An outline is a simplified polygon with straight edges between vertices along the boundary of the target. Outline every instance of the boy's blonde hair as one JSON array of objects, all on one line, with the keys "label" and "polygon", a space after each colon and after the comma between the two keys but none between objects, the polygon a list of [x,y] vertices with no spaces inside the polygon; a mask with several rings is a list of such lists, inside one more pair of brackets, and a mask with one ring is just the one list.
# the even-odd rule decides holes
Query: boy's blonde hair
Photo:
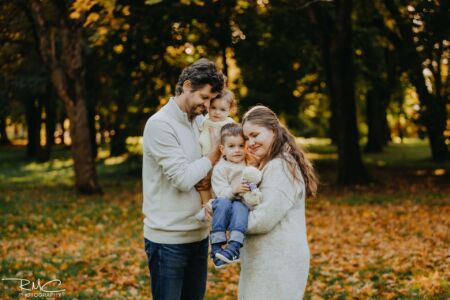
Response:
[{"label": "boy's blonde hair", "polygon": [[242,127],[239,124],[233,123],[227,123],[229,124],[225,124],[221,129],[220,134],[220,141],[221,145],[224,145],[225,141],[226,138],[232,136],[242,136],[240,137],[244,138]]}]

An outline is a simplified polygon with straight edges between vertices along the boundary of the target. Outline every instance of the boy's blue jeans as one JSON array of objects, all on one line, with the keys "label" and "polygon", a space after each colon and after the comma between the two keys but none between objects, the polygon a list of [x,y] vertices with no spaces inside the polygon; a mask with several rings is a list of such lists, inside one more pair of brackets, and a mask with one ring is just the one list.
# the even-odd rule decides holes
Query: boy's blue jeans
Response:
[{"label": "boy's blue jeans", "polygon": [[213,215],[212,220],[212,227],[210,236],[211,244],[219,244],[226,243],[226,230],[229,229],[230,233],[230,241],[235,241],[244,244],[245,234],[247,228],[249,208],[239,200],[232,200],[225,198],[216,198],[212,204]]},{"label": "boy's blue jeans", "polygon": [[183,244],[161,244],[150,241],[144,238],[145,250],[148,260],[148,266],[150,270],[152,294],[154,300],[178,300],[182,299],[191,300],[203,300],[206,288],[208,249],[208,238],[198,242]]}]

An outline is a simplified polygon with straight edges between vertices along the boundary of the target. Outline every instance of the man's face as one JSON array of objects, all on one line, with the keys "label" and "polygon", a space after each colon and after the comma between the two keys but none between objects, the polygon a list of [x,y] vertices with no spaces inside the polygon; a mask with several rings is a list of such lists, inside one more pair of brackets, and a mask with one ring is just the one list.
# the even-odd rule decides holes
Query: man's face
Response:
[{"label": "man's face", "polygon": [[188,116],[191,120],[196,116],[202,114],[206,111],[209,106],[210,101],[215,98],[218,94],[211,91],[211,85],[208,84],[203,87],[195,91],[191,90],[187,92],[186,99],[186,105]]}]

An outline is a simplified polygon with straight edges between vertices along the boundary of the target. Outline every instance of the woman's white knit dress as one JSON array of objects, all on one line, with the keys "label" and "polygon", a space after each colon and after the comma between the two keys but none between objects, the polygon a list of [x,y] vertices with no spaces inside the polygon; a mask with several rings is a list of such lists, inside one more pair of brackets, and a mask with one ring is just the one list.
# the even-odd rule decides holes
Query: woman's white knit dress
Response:
[{"label": "woman's white knit dress", "polygon": [[[238,298],[242,300],[269,300],[273,299],[282,300],[293,300],[302,299],[306,285],[309,271],[310,255],[307,241],[305,215],[305,187],[303,180],[295,183],[287,164],[282,158],[276,158],[267,163],[263,170],[263,177],[259,188],[263,196],[262,203],[249,213],[247,237],[241,250],[241,269]],[[300,175],[299,167],[297,171]]]}]

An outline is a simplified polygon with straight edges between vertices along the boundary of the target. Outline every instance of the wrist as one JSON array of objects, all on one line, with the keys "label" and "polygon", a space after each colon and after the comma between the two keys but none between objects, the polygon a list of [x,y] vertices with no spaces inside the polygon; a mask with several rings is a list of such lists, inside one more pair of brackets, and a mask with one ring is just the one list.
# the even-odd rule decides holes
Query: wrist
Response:
[{"label": "wrist", "polygon": [[206,157],[209,159],[209,160],[212,166],[214,166],[217,162],[218,161],[213,158],[215,157],[211,157],[210,155]]},{"label": "wrist", "polygon": [[220,158],[220,156],[215,155],[211,154],[209,155],[208,156],[208,157],[210,161],[213,166],[217,163]]}]

